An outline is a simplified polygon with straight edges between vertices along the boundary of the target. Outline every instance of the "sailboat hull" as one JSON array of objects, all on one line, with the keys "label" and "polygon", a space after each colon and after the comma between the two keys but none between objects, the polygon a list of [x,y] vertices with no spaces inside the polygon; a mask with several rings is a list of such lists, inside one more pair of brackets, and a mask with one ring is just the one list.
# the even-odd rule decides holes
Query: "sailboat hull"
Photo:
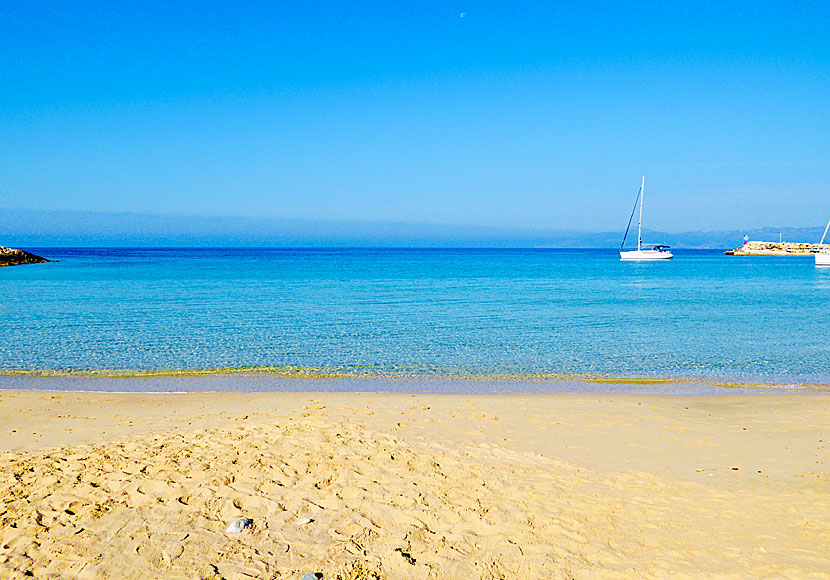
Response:
[{"label": "sailboat hull", "polygon": [[643,261],[662,260],[668,260],[673,258],[673,254],[669,251],[645,250],[634,250],[632,251],[620,251],[620,259],[623,260]]},{"label": "sailboat hull", "polygon": [[815,266],[830,266],[830,253],[822,252],[815,254]]}]

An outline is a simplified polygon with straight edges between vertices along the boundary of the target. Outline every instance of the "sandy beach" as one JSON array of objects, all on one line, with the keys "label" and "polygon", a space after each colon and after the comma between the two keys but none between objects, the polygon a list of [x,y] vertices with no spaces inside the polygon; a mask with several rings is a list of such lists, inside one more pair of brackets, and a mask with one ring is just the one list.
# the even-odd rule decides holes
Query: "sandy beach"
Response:
[{"label": "sandy beach", "polygon": [[[299,579],[304,573],[319,573],[323,579],[702,578],[827,578],[830,574],[830,397],[806,394],[683,397],[630,395],[461,395],[302,393],[240,394],[128,394],[1,391],[0,396],[0,578],[227,578]],[[234,535],[225,532],[229,524],[242,516],[253,519],[252,527]]]}]

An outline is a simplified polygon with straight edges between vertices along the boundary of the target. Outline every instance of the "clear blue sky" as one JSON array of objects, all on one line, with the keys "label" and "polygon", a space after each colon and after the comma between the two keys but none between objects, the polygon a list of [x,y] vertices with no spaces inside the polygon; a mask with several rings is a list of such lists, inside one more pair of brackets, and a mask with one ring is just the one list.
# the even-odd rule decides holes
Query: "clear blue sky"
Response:
[{"label": "clear blue sky", "polygon": [[646,225],[660,230],[729,229],[765,225],[816,226],[830,218],[830,10],[826,3],[715,2],[711,3],[453,2],[92,3],[5,2],[0,25],[0,207],[7,208],[418,222],[600,231],[624,228],[642,174],[646,175]]}]

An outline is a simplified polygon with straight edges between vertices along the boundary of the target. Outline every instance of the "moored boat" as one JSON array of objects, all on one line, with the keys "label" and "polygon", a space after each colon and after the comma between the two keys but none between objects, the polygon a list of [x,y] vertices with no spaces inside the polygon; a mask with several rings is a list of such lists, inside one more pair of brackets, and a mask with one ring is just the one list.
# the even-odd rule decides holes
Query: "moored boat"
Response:
[{"label": "moored boat", "polygon": [[[830,266],[830,250],[824,249],[820,249],[815,255],[815,266]],[[824,244],[824,241],[828,232],[828,229],[830,229],[830,222],[829,220],[823,235],[819,243],[820,246]]]},{"label": "moored boat", "polygon": [[[619,252],[621,260],[641,261],[650,260],[666,260],[674,257],[668,245],[661,244],[657,244],[648,249],[643,249],[642,236],[642,219],[644,188],[644,177],[643,175],[641,186],[622,242]],[[638,237],[637,250],[623,250],[625,242],[639,201]]]}]

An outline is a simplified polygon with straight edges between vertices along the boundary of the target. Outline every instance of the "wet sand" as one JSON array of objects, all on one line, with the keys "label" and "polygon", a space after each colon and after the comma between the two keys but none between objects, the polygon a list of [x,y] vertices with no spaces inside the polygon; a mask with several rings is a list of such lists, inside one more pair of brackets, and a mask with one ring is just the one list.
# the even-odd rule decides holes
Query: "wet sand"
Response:
[{"label": "wet sand", "polygon": [[[299,578],[305,572],[321,572],[324,578],[826,578],[830,573],[830,452],[830,399],[825,395],[656,396],[638,395],[461,395],[314,393],[113,394],[1,391],[0,396],[0,578]],[[253,518],[253,529],[227,535],[227,524],[240,517]]]}]

